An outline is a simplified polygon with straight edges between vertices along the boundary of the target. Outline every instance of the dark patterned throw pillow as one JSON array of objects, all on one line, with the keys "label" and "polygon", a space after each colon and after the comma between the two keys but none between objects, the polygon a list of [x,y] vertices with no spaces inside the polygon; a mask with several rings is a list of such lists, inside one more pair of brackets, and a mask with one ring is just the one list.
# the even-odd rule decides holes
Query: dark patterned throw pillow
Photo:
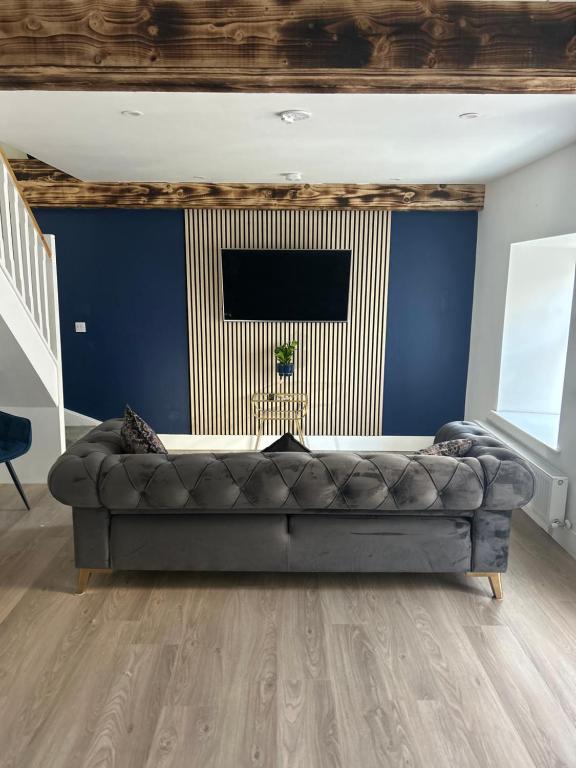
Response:
[{"label": "dark patterned throw pillow", "polygon": [[465,456],[472,446],[473,442],[471,439],[456,439],[434,444],[419,451],[420,454],[429,455],[460,457]]},{"label": "dark patterned throw pillow", "polygon": [[153,429],[137,414],[131,409],[129,405],[125,405],[124,422],[121,428],[121,436],[125,451],[128,453],[139,454],[149,453],[166,454],[167,450]]},{"label": "dark patterned throw pillow", "polygon": [[283,436],[270,445],[263,449],[262,453],[283,452],[305,452],[310,453],[309,449],[303,445],[290,433],[285,433]]}]

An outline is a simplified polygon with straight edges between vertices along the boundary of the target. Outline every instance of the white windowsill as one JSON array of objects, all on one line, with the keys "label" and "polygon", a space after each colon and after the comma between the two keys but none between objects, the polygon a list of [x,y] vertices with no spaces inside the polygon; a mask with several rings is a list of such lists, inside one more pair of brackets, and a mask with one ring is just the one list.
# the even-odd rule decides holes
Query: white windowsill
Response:
[{"label": "white windowsill", "polygon": [[527,446],[536,450],[544,448],[559,453],[558,439],[560,414],[543,414],[524,412],[498,411],[491,411],[488,417],[489,421]]}]

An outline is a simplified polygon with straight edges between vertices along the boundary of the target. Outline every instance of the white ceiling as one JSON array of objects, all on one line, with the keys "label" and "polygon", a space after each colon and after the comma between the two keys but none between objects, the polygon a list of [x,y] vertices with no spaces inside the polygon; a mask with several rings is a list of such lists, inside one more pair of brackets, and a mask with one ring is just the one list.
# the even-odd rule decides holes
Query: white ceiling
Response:
[{"label": "white ceiling", "polygon": [[[213,182],[283,182],[283,172],[301,171],[305,182],[385,183],[391,181],[422,183],[482,182],[503,175],[576,140],[576,95],[410,95],[294,94],[2,91],[0,95],[0,139],[83,180],[193,181],[200,177]],[[278,111],[296,108],[312,111],[312,120],[286,125],[277,116]],[[144,115],[138,118],[122,116],[122,110],[141,110]],[[459,113],[478,112],[480,117],[474,120],[458,119]]]}]

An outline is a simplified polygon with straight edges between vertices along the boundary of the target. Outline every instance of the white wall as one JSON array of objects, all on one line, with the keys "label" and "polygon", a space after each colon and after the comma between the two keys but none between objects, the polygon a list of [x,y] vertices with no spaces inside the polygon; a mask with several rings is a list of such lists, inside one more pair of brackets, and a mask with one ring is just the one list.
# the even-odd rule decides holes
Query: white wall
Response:
[{"label": "white wall", "polygon": [[[576,144],[566,148],[487,185],[485,207],[479,218],[477,260],[466,412],[468,419],[486,419],[490,411],[497,408],[499,378],[510,248],[512,243],[576,232]],[[576,528],[576,312],[573,311],[567,360],[558,453],[542,448],[542,456],[562,471],[570,478],[568,517]],[[561,530],[553,535],[572,552],[576,551],[575,534]]]},{"label": "white wall", "polygon": [[[28,453],[13,461],[13,466],[19,478],[22,483],[46,483],[49,470],[58,457],[66,450],[65,433],[61,420],[62,410],[54,406],[44,407],[15,407],[1,406],[3,411],[27,418],[32,422],[32,444]],[[0,464],[0,483],[13,483],[5,466]]]},{"label": "white wall", "polygon": [[[21,311],[16,319],[19,339],[25,339],[21,347],[4,318],[0,317],[0,410],[31,419],[33,439],[31,449],[24,457],[14,460],[14,466],[21,481],[27,483],[44,483],[51,465],[65,449],[65,439],[61,390],[61,373],[42,345],[42,340],[36,331],[29,331],[26,314]],[[45,362],[44,380],[34,367],[25,350],[30,349],[38,353],[34,358],[42,369],[41,363]],[[0,463],[0,483],[12,483],[7,471]],[[0,303],[0,314],[8,305]],[[0,287],[0,297],[4,295]],[[0,284],[3,278],[0,273]],[[53,370],[49,369],[50,362]]]}]

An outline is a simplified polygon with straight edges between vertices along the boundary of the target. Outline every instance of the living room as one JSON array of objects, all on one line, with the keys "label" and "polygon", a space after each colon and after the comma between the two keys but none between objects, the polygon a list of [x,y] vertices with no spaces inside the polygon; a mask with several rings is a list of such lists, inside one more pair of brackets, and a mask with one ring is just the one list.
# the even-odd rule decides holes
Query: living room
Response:
[{"label": "living room", "polygon": [[0,12],[0,545],[0,767],[305,766],[471,766],[475,768],[576,766],[576,532],[576,314],[575,309],[576,3],[401,2],[190,5],[178,2],[7,4]]}]

